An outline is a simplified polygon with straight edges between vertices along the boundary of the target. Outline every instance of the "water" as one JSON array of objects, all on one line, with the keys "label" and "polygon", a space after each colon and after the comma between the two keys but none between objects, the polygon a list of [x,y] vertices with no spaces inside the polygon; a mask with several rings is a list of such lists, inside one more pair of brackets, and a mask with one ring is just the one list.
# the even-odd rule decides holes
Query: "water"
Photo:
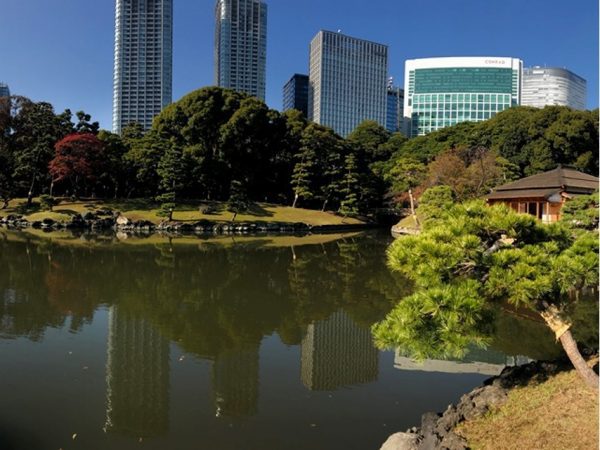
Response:
[{"label": "water", "polygon": [[391,239],[381,234],[269,239],[225,238],[218,240],[152,238],[119,240],[115,237],[82,237],[0,232],[0,449],[377,449],[390,434],[418,424],[422,413],[441,410],[507,364],[557,356],[560,350],[542,324],[510,314],[499,314],[491,346],[486,350],[472,350],[463,361],[427,361],[419,366],[398,352],[375,350],[368,327],[387,313],[395,301],[411,289],[407,281],[390,273],[385,265],[385,250]]}]

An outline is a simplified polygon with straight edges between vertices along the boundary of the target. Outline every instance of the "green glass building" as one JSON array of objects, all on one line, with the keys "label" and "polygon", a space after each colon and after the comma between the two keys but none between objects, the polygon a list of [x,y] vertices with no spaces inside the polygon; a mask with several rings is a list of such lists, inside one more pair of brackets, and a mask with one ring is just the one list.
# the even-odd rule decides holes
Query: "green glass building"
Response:
[{"label": "green glass building", "polygon": [[508,108],[520,104],[522,61],[515,58],[493,57],[444,57],[407,60],[405,68],[405,94],[404,105],[406,134],[411,137],[421,135],[466,121],[483,121]]}]

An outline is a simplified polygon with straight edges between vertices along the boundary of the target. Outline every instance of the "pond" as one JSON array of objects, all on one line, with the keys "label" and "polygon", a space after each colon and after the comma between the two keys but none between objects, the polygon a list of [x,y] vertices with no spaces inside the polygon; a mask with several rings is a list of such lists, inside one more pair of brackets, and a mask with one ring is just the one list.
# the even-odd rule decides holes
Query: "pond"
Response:
[{"label": "pond", "polygon": [[441,410],[506,365],[559,356],[560,350],[543,324],[514,313],[501,312],[496,316],[494,332],[488,349],[472,349],[462,361],[427,361],[416,363],[400,352],[375,350],[369,327],[384,316],[398,299],[410,291],[410,283],[386,269],[384,253],[392,238],[380,233],[278,238],[231,237],[218,239],[109,236],[45,236],[28,232],[0,231],[0,399],[0,449],[328,449],[378,449],[389,434],[419,424],[422,413]]}]

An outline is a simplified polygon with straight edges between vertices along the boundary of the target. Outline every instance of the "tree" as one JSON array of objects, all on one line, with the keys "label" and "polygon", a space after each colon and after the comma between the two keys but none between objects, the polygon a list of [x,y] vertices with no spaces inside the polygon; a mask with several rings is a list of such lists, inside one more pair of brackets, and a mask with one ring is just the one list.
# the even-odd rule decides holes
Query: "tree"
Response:
[{"label": "tree", "polygon": [[231,181],[230,196],[227,203],[227,210],[234,213],[233,217],[231,221],[235,221],[235,219],[238,213],[244,212],[248,209],[249,205],[247,194],[247,188],[238,180]]},{"label": "tree", "polygon": [[56,143],[55,148],[55,156],[49,163],[49,172],[52,178],[52,185],[66,180],[70,183],[73,195],[76,195],[82,186],[90,183],[95,180],[100,171],[101,166],[103,162],[103,146],[101,141],[94,135],[90,133],[76,133],[68,136]]},{"label": "tree", "polygon": [[78,111],[76,114],[78,121],[75,125],[75,131],[79,133],[89,133],[97,135],[99,131],[99,122],[95,121],[96,122],[91,122],[91,115],[87,114],[83,111]]},{"label": "tree", "polygon": [[418,212],[421,218],[424,223],[445,217],[455,204],[455,196],[450,186],[440,185],[429,188],[425,190],[419,201],[419,205]]},{"label": "tree", "polygon": [[[541,224],[533,217],[516,213],[503,205],[489,207],[480,201],[454,206],[446,216],[426,224],[421,235],[405,237],[394,242],[388,252],[388,263],[393,270],[400,272],[415,282],[416,292],[397,306],[384,321],[374,326],[373,331],[378,345],[385,347],[401,346],[405,344],[408,335],[404,328],[415,323],[420,327],[439,327],[439,313],[455,321],[476,320],[484,315],[484,306],[492,302],[507,301],[516,307],[527,308],[539,314],[561,343],[573,365],[588,385],[597,388],[598,378],[582,357],[570,331],[569,306],[573,298],[567,294],[573,290],[598,284],[598,232],[585,232],[575,235],[562,226]],[[406,300],[411,307],[402,306]]]},{"label": "tree", "polygon": [[324,202],[329,200],[330,189],[336,177],[341,177],[341,166],[337,160],[341,151],[342,139],[329,128],[311,122],[302,132],[299,151],[293,156],[295,162],[292,173],[291,184],[294,195],[293,208],[299,199],[310,201],[320,199]]},{"label": "tree", "polygon": [[395,160],[392,166],[384,174],[384,179],[391,187],[392,193],[402,193],[407,192],[409,197],[411,213],[415,219],[413,190],[425,181],[427,173],[427,167],[413,157],[402,157]]},{"label": "tree", "polygon": [[340,212],[345,215],[356,215],[359,211],[359,190],[360,192],[359,180],[357,171],[358,169],[355,154],[350,153],[345,157],[344,177],[341,184],[342,188],[341,192],[342,198],[340,206]]},{"label": "tree", "polygon": [[592,230],[597,229],[599,224],[599,208],[600,204],[599,193],[597,192],[586,196],[579,196],[565,203],[562,208],[561,213],[561,222],[562,222],[571,227]]},{"label": "tree", "polygon": [[49,182],[48,164],[54,156],[54,144],[73,131],[73,125],[70,121],[71,115],[68,110],[59,115],[55,115],[52,105],[44,102],[35,103],[25,97],[15,97],[13,101],[13,111],[10,126],[11,130],[10,141],[10,146],[13,157],[13,178],[17,190],[27,194],[27,205],[30,206],[38,183],[43,184]]}]

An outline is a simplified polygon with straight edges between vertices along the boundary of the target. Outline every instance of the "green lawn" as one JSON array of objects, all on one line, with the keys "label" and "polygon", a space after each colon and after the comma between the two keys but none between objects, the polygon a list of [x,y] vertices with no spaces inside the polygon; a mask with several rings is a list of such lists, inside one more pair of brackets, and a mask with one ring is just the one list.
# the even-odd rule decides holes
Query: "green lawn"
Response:
[{"label": "green lawn", "polygon": [[[106,201],[100,200],[90,200],[76,201],[64,200],[58,205],[53,208],[53,212],[40,211],[36,200],[33,207],[29,209],[25,208],[25,199],[17,199],[11,201],[8,208],[0,211],[0,217],[10,214],[23,214],[28,221],[41,220],[47,217],[60,221],[68,221],[73,214],[109,208],[118,211],[131,220],[148,220],[157,224],[165,218],[158,216],[159,207],[157,203],[142,199]],[[357,219],[344,217],[331,213],[266,203],[257,203],[252,205],[247,212],[237,215],[236,222],[251,221],[280,222],[300,222],[312,225],[329,225],[358,224],[365,223]],[[207,202],[191,202],[184,204],[178,205],[173,215],[173,221],[198,221],[202,219],[219,222],[228,222],[232,220],[234,213],[227,211],[224,203],[211,202],[215,212],[211,214],[204,214],[199,211],[203,206],[207,206]]]}]

